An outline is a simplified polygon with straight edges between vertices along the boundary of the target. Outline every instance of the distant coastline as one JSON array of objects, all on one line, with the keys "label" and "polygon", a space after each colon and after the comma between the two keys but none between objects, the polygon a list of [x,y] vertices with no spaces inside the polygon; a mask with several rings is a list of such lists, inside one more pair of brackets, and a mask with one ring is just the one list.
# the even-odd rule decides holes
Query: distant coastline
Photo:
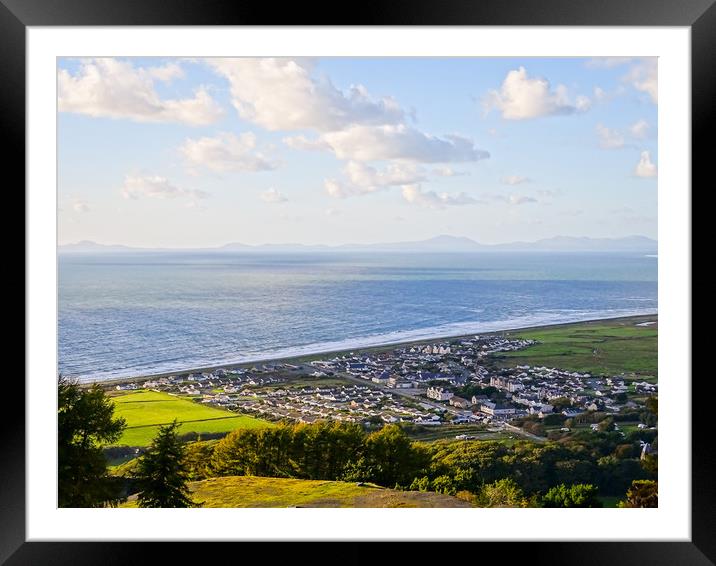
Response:
[{"label": "distant coastline", "polygon": [[553,328],[588,322],[595,323],[610,321],[626,321],[633,320],[635,324],[649,318],[658,317],[658,312],[652,311],[610,317],[588,318],[582,318],[561,322],[556,321],[543,324],[515,327],[494,328],[487,330],[468,332],[453,334],[428,335],[396,341],[378,342],[372,344],[347,346],[335,349],[333,348],[292,353],[287,355],[279,352],[274,355],[270,355],[237,361],[197,367],[184,367],[164,371],[106,378],[77,378],[83,383],[96,383],[108,385],[140,381],[150,378],[155,378],[172,375],[199,372],[209,372],[222,368],[227,369],[242,368],[260,363],[287,363],[314,358],[318,356],[333,355],[361,350],[366,351],[380,351],[407,345],[424,343],[430,341],[456,339],[472,336],[476,334],[488,334],[514,332],[522,332],[531,330]]},{"label": "distant coastline", "polygon": [[324,245],[290,244],[271,244],[251,245],[240,243],[228,243],[220,246],[199,248],[145,248],[114,244],[110,245],[87,241],[58,246],[58,252],[62,254],[95,253],[241,253],[304,253],[327,252],[339,253],[346,252],[441,252],[538,252],[553,253],[558,252],[591,253],[595,252],[610,253],[634,253],[657,254],[658,241],[642,236],[636,235],[619,238],[596,238],[557,236],[530,242],[523,241],[495,244],[483,244],[469,238],[446,235],[440,235],[426,240],[415,241],[360,244]]}]

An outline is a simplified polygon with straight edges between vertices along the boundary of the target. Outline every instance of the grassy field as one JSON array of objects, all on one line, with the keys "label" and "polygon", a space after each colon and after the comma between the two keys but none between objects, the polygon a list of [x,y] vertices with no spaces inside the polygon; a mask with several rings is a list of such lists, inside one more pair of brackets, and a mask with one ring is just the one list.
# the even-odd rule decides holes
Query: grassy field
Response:
[{"label": "grassy field", "polygon": [[183,398],[153,391],[139,391],[112,397],[115,404],[115,415],[125,418],[128,425],[117,445],[140,446],[147,446],[154,437],[160,425],[167,424],[176,418],[181,424],[179,428],[179,434],[191,432],[202,433],[212,433],[227,432],[240,428],[252,428],[273,425],[266,421],[199,404]]},{"label": "grassy field", "polygon": [[544,366],[597,374],[634,376],[644,380],[654,379],[658,376],[657,353],[657,341],[658,331],[657,324],[637,327],[636,323],[649,320],[656,321],[657,317],[644,317],[639,319],[624,319],[612,321],[598,321],[517,332],[511,335],[537,340],[541,343],[519,351],[504,353],[496,357],[502,365],[509,366],[526,364],[534,366]]},{"label": "grassy field", "polygon": [[[229,476],[190,483],[194,501],[202,504],[203,507],[224,508],[348,507],[379,508],[414,508],[471,507],[469,503],[455,497],[427,492],[409,492],[382,488],[371,484],[360,485],[350,482],[285,479],[247,476]],[[122,507],[135,507],[137,502],[130,500]]]},{"label": "grassy field", "polygon": [[509,443],[515,441],[509,437],[515,437],[515,439],[523,439],[514,433],[496,432],[487,431],[480,425],[462,424],[464,425],[446,425],[430,427],[424,427],[425,430],[419,431],[407,431],[408,436],[413,440],[424,442],[432,442],[438,440],[451,440],[456,441],[455,436],[464,434],[477,437],[476,440],[498,440],[507,442]]}]

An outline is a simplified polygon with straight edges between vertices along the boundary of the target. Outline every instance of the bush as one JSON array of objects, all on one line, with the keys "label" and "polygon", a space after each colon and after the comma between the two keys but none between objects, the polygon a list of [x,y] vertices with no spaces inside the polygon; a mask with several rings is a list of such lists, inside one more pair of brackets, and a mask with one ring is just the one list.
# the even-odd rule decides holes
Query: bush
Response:
[{"label": "bush", "polygon": [[658,485],[657,481],[651,480],[634,480],[626,494],[626,501],[620,502],[617,506],[627,508],[654,508],[658,507]]},{"label": "bush", "polygon": [[543,506],[550,508],[589,508],[602,507],[602,503],[597,498],[598,489],[594,486],[590,484],[575,484],[568,486],[562,484],[552,488],[546,493],[542,500]]},{"label": "bush", "polygon": [[522,490],[515,481],[509,478],[505,478],[492,483],[484,485],[476,498],[480,507],[508,507],[512,508],[517,507],[527,507],[530,503],[525,497]]}]

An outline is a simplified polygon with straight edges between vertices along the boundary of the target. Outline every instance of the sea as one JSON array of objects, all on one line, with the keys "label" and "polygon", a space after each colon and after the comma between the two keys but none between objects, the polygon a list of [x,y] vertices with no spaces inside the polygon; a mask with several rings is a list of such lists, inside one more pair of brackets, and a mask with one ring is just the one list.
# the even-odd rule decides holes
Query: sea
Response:
[{"label": "sea", "polygon": [[508,252],[459,253],[336,253],[190,252],[60,253],[59,257],[58,348],[59,372],[85,382],[130,377],[436,337],[463,335],[524,327],[657,312],[657,257],[636,253],[530,253]]}]

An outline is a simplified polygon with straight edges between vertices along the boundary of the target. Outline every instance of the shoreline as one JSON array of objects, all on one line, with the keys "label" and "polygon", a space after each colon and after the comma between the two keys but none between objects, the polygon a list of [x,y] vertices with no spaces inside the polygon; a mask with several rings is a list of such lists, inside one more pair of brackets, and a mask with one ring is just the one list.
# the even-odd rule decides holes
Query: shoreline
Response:
[{"label": "shoreline", "polygon": [[309,361],[318,357],[360,351],[369,351],[374,352],[394,349],[403,346],[428,343],[438,340],[450,340],[469,337],[477,335],[488,335],[555,328],[578,324],[635,320],[636,323],[642,319],[658,317],[658,312],[652,312],[612,317],[590,318],[565,322],[559,322],[518,327],[505,328],[456,334],[428,336],[412,339],[380,343],[363,346],[356,346],[315,351],[291,355],[277,355],[236,362],[191,367],[124,377],[114,377],[103,379],[85,379],[77,378],[82,385],[87,385],[95,383],[102,385],[114,385],[134,382],[180,374],[214,371],[220,369],[241,369],[258,364],[270,363],[285,363],[298,362],[302,360]]}]

